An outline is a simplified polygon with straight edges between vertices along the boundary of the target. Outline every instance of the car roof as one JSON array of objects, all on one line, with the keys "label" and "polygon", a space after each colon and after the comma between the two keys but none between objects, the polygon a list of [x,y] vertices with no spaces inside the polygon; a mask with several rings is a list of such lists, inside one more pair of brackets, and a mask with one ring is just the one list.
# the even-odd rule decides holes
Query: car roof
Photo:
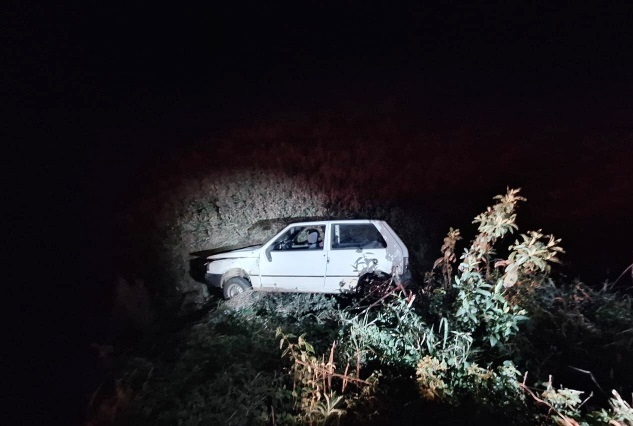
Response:
[{"label": "car roof", "polygon": [[319,225],[335,223],[361,224],[369,223],[373,223],[384,222],[379,220],[365,219],[340,219],[338,220],[316,220],[312,221],[292,222],[287,225],[290,226],[302,226]]}]

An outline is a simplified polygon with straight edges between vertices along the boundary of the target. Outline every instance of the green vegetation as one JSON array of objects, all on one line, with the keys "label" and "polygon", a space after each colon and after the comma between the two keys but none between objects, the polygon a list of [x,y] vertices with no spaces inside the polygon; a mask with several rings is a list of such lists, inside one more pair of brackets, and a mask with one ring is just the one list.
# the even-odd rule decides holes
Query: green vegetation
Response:
[{"label": "green vegetation", "polygon": [[403,287],[386,278],[370,279],[357,296],[336,297],[323,295],[246,293],[228,302],[218,302],[201,317],[177,326],[156,323],[140,343],[118,353],[111,362],[109,373],[110,392],[98,390],[91,404],[90,425],[298,424],[325,425],[421,424],[483,423],[490,424],[633,425],[630,397],[633,389],[633,314],[630,297],[617,293],[609,283],[596,290],[582,283],[556,276],[551,267],[563,252],[558,239],[539,230],[517,235],[517,204],[526,200],[511,188],[506,194],[495,197],[496,203],[475,218],[478,233],[459,255],[460,230],[450,228],[433,269],[418,282]]}]

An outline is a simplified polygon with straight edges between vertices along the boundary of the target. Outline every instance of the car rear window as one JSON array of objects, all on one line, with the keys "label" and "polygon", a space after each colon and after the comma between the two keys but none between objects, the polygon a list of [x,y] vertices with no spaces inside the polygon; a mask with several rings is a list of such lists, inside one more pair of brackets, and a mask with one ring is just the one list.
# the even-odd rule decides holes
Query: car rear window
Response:
[{"label": "car rear window", "polygon": [[377,248],[387,248],[386,242],[376,227],[372,224],[332,224],[332,249],[336,250],[339,249]]}]

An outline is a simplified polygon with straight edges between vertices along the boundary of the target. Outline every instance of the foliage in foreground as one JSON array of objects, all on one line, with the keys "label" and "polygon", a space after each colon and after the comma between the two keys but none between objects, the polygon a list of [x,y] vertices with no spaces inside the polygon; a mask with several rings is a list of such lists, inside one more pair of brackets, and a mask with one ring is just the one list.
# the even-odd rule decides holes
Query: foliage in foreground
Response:
[{"label": "foliage in foreground", "polygon": [[[95,410],[92,424],[368,424],[405,423],[422,415],[431,420],[456,418],[460,414],[502,424],[594,424],[633,425],[633,412],[625,396],[632,392],[633,320],[630,298],[617,294],[607,284],[597,291],[578,282],[555,284],[550,269],[562,251],[557,238],[535,231],[520,235],[504,249],[503,245],[516,230],[516,205],[524,199],[513,189],[495,199],[497,203],[475,218],[479,233],[457,259],[458,230],[449,230],[434,272],[427,274],[425,286],[413,289],[376,277],[353,299],[318,295],[244,294],[244,300],[221,304],[200,321],[165,340],[156,335],[120,360],[112,375],[118,392],[104,410]],[[569,389],[553,381],[557,378],[589,378],[590,387],[578,382],[581,390]],[[496,253],[508,251],[502,259]]]}]

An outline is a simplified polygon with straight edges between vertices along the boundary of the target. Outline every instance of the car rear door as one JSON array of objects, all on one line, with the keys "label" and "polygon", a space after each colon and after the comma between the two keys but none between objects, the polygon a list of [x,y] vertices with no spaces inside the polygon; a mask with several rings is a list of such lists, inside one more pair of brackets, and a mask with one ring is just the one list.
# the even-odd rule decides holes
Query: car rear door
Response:
[{"label": "car rear door", "polygon": [[366,221],[360,222],[348,222],[332,223],[329,237],[328,256],[325,281],[325,292],[335,292],[348,290],[356,285],[360,276],[378,270],[390,272],[391,264],[387,259],[387,243],[373,223]]}]

